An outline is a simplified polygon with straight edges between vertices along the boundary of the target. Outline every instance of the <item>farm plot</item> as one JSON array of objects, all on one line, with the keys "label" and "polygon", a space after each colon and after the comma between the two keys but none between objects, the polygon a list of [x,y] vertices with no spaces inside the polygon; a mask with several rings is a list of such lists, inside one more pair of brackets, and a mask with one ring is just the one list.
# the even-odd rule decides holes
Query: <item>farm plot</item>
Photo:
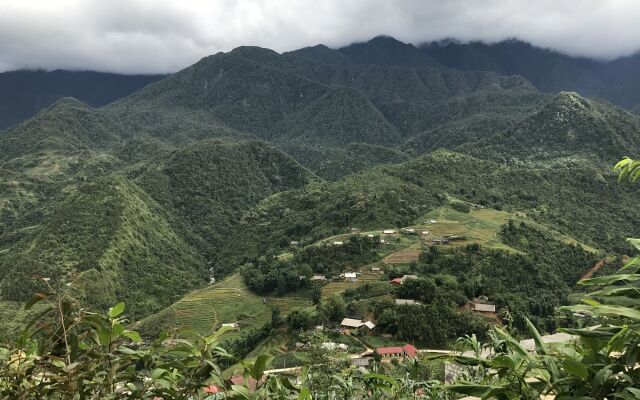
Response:
[{"label": "farm plot", "polygon": [[417,261],[419,257],[422,252],[421,250],[409,249],[405,249],[392,253],[386,257],[385,256],[384,262],[387,264],[408,264],[413,261]]},{"label": "farm plot", "polygon": [[343,293],[346,289],[351,288],[355,288],[366,283],[371,282],[380,281],[380,275],[366,270],[359,275],[358,276],[358,280],[355,282],[342,281],[336,282],[330,282],[326,284],[322,288],[321,292],[324,299],[334,294],[339,294]]},{"label": "farm plot", "polygon": [[[309,306],[311,302],[305,297],[293,295],[282,297],[265,297],[259,296],[249,290],[244,283],[240,275],[234,275],[229,278],[217,284],[207,288],[195,291],[189,294],[174,305],[177,326],[192,329],[198,333],[205,334],[211,333],[223,323],[238,322],[242,331],[259,327],[271,318],[271,306],[279,306],[284,316],[291,311]],[[238,334],[232,332],[228,334],[232,336]]]}]

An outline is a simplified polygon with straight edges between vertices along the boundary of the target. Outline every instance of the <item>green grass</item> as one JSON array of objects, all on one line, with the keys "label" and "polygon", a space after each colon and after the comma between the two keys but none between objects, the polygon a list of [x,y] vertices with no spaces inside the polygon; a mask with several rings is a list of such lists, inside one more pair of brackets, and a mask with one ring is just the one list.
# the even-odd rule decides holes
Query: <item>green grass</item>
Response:
[{"label": "green grass", "polygon": [[[208,334],[220,327],[222,323],[238,322],[240,326],[240,332],[261,327],[265,323],[271,319],[271,307],[276,306],[280,308],[282,315],[286,315],[291,311],[308,307],[311,303],[309,299],[297,293],[281,297],[262,297],[250,291],[239,274],[235,274],[220,282],[203,289],[192,292],[172,306],[175,311],[175,323],[177,327],[188,328],[202,334]],[[239,332],[230,332],[228,336],[237,336]]]},{"label": "green grass", "polygon": [[[539,229],[550,233],[557,239],[568,244],[578,244],[588,251],[596,253],[598,250],[554,230],[545,225],[537,223],[527,217],[525,213],[517,212],[512,213],[489,208],[477,209],[472,209],[470,213],[462,213],[445,206],[427,213],[418,219],[415,228],[429,231],[428,238],[440,237],[446,234],[464,236],[465,240],[451,242],[444,247],[453,247],[465,245],[472,243],[478,243],[486,247],[515,252],[519,251],[502,243],[498,237],[499,229],[511,219],[515,222],[524,222]],[[428,220],[436,220],[437,224],[427,224]]]}]

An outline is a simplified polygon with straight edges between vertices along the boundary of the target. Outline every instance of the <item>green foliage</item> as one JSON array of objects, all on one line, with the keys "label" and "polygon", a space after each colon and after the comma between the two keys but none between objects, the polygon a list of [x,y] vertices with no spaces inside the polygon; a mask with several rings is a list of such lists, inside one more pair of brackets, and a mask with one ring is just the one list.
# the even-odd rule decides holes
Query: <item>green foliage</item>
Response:
[{"label": "green foliage", "polygon": [[0,258],[0,276],[4,299],[23,300],[42,287],[41,283],[33,279],[34,274],[58,281],[70,273],[77,275],[78,289],[76,296],[92,306],[104,309],[119,297],[131,303],[131,315],[137,318],[150,312],[157,311],[174,301],[191,288],[195,288],[204,282],[206,271],[203,260],[171,228],[159,214],[156,204],[136,186],[123,178],[101,178],[93,183],[84,185],[73,191],[58,203],[42,225],[31,235],[13,247],[12,251]]},{"label": "green foliage", "polygon": [[256,262],[245,264],[241,270],[244,281],[251,290],[259,294],[270,294],[273,292],[280,295],[295,291],[307,282],[306,279],[300,279],[299,274],[293,267],[290,262],[275,259],[271,260],[258,259]]}]

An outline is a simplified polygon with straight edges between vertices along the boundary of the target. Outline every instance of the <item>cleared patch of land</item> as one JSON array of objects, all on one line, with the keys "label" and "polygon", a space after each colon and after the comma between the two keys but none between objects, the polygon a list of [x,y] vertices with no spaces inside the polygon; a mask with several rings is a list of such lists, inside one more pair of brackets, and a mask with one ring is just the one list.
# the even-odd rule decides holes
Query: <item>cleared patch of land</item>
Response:
[{"label": "cleared patch of land", "polygon": [[392,253],[384,258],[384,262],[388,264],[407,264],[413,261],[417,261],[419,257],[422,252],[421,250],[406,249],[402,250]]},{"label": "cleared patch of land", "polygon": [[241,276],[236,274],[212,286],[192,292],[173,305],[175,312],[175,323],[177,327],[188,328],[202,334],[211,333],[223,323],[230,323],[235,322],[239,323],[241,331],[260,327],[271,319],[271,307],[278,306],[284,316],[293,310],[308,307],[311,303],[309,299],[295,294],[279,297],[262,297],[250,291],[246,286]]}]

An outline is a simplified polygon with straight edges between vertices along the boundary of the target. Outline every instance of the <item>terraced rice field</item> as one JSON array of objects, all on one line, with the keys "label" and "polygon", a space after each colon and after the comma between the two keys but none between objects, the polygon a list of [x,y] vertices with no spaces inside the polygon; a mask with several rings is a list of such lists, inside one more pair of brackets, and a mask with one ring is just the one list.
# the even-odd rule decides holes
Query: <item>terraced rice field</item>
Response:
[{"label": "terraced rice field", "polygon": [[388,264],[407,264],[418,260],[418,258],[422,252],[421,250],[407,249],[402,250],[392,253],[384,258],[384,262]]},{"label": "terraced rice field", "polygon": [[174,305],[176,324],[177,326],[190,328],[199,333],[204,334],[211,333],[223,323],[239,322],[241,331],[259,327],[271,319],[271,306],[280,306],[281,313],[285,315],[293,310],[310,306],[310,300],[301,296],[291,295],[279,298],[273,297],[261,297],[251,292],[244,283],[240,275],[235,275],[208,288],[192,292]]}]

